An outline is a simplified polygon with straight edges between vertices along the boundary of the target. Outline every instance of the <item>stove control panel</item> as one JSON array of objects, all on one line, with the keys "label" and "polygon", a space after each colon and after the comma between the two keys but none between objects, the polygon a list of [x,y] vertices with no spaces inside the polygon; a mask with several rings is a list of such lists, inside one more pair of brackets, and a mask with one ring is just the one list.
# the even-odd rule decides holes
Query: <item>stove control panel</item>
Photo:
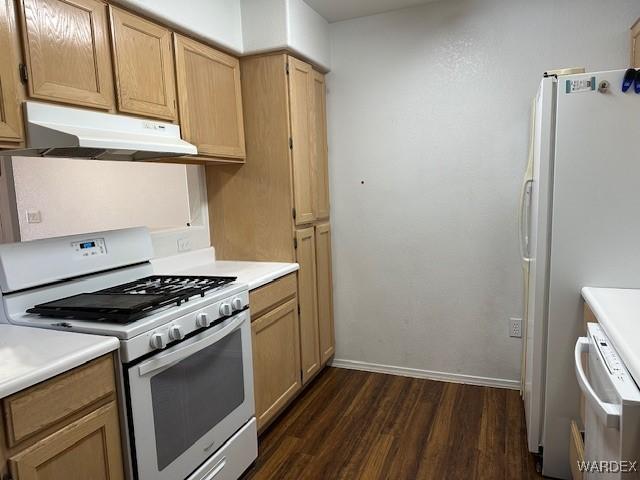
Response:
[{"label": "stove control panel", "polygon": [[[244,290],[234,295],[198,308],[163,325],[138,336],[129,339],[121,343],[121,356],[123,361],[127,363],[151,352],[169,348],[189,335],[210,327],[231,316],[235,315],[249,307],[249,298],[248,291]],[[185,305],[190,304],[186,301]]]},{"label": "stove control panel", "polygon": [[107,254],[105,239],[103,238],[97,238],[93,239],[72,242],[71,245],[74,251],[74,256],[77,258],[82,259],[105,255]]}]

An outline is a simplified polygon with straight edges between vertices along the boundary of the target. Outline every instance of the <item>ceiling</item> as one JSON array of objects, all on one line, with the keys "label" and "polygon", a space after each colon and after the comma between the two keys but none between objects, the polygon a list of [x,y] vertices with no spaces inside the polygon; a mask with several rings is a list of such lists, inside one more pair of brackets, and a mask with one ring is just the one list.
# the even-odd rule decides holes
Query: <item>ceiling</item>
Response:
[{"label": "ceiling", "polygon": [[353,18],[381,13],[389,11],[418,5],[428,3],[435,0],[305,0],[306,3],[322,16],[330,23]]}]

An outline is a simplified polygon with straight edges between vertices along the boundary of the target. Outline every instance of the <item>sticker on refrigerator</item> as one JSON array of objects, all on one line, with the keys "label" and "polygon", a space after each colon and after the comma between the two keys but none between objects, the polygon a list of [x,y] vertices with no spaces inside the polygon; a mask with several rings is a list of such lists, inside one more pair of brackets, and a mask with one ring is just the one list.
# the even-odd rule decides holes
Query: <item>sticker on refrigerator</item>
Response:
[{"label": "sticker on refrigerator", "polygon": [[586,78],[570,80],[566,80],[566,94],[582,92],[591,91],[596,91],[596,77],[592,77],[590,78]]}]

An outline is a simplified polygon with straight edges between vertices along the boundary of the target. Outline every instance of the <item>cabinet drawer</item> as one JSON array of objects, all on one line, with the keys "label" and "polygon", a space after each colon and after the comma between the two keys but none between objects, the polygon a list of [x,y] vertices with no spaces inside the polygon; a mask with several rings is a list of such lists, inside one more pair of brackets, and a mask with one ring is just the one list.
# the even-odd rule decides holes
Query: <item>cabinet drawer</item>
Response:
[{"label": "cabinet drawer", "polygon": [[297,287],[296,276],[295,272],[288,275],[250,292],[250,305],[252,321],[256,319],[262,314],[292,297],[296,295]]},{"label": "cabinet drawer", "polygon": [[570,443],[569,447],[570,467],[573,480],[583,480],[584,476],[583,472],[580,471],[579,467],[579,463],[584,461],[584,444],[582,436],[575,421],[572,420],[570,430]]},{"label": "cabinet drawer", "polygon": [[22,441],[69,417],[99,400],[108,396],[115,392],[115,381],[113,360],[111,354],[99,358],[83,366],[10,396],[3,400],[7,440],[10,447]]}]

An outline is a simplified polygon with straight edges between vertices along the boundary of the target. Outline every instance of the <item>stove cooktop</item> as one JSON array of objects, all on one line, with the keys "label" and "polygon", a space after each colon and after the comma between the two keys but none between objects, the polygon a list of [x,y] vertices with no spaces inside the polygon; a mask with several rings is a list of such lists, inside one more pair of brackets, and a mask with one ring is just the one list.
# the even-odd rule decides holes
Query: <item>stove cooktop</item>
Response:
[{"label": "stove cooktop", "polygon": [[142,318],[159,309],[173,304],[179,306],[193,297],[204,297],[207,292],[218,289],[236,280],[237,277],[181,276],[154,275],[146,277],[124,284],[90,293],[83,293],[37,305],[26,311],[48,317],[126,324]]}]

